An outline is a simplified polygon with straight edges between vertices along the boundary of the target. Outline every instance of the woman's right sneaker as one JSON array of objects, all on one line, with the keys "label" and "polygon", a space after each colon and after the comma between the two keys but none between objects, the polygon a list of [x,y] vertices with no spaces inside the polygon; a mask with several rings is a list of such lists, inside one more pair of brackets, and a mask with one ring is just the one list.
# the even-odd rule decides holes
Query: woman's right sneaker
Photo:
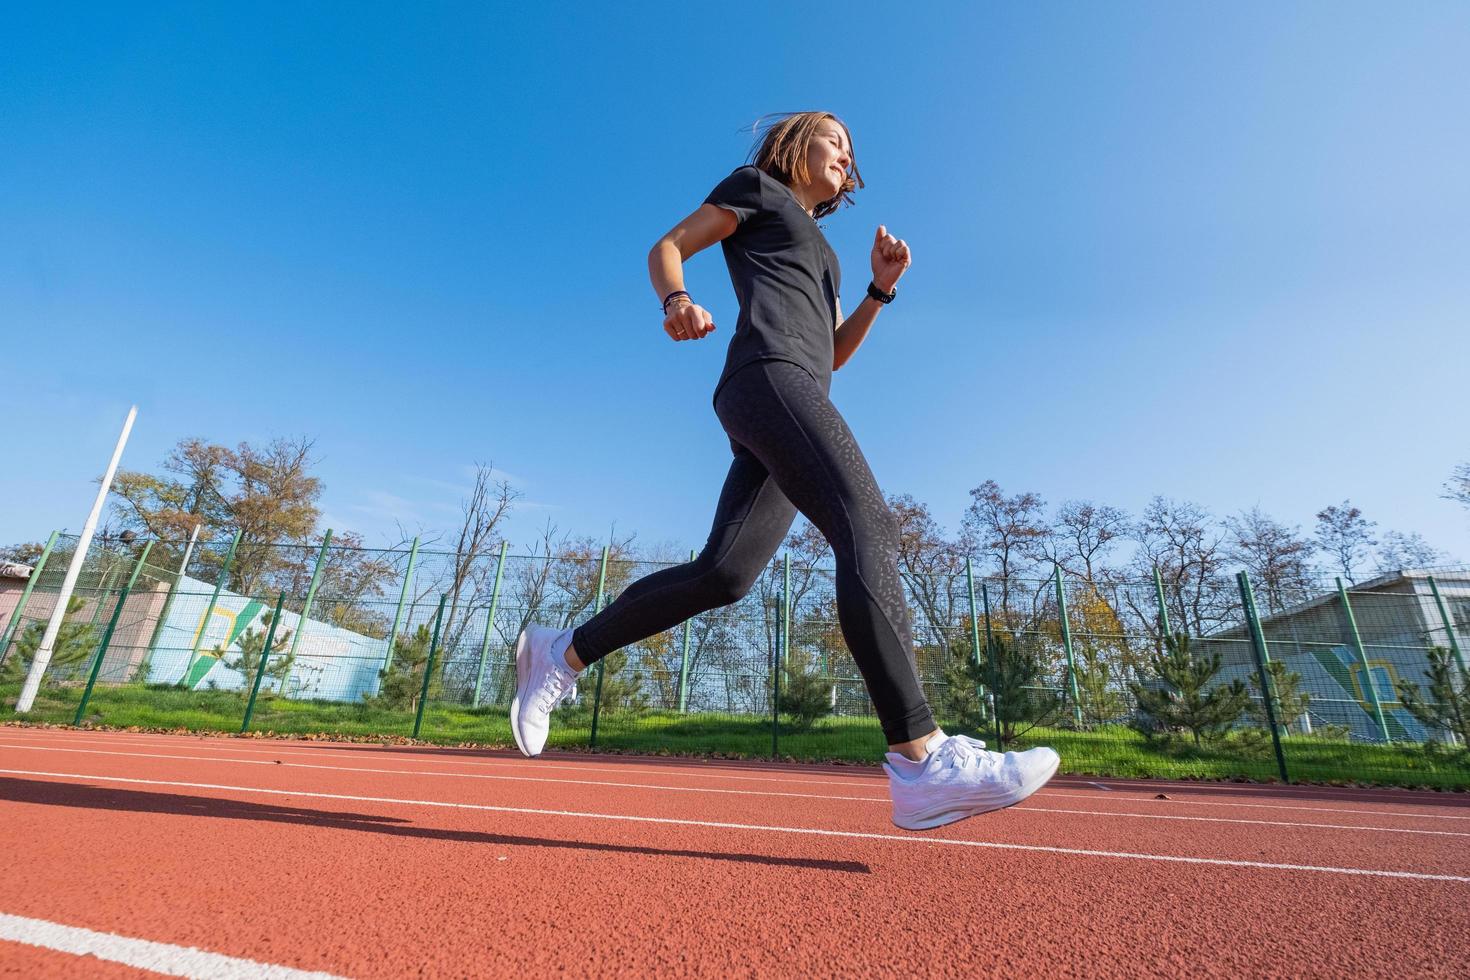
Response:
[{"label": "woman's right sneaker", "polygon": [[893,823],[903,829],[920,830],[941,826],[967,817],[1014,805],[1036,792],[1055,774],[1061,758],[1051,748],[1036,748],[1021,752],[998,753],[985,750],[985,742],[960,735],[945,737],[929,754],[916,774],[905,777],[896,767],[906,761],[890,752],[884,768],[888,775],[893,808]]}]

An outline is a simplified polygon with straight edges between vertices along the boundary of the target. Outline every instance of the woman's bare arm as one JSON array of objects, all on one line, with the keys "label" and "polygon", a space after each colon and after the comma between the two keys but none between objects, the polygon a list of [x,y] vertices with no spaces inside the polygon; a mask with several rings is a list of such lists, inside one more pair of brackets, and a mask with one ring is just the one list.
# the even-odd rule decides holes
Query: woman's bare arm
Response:
[{"label": "woman's bare arm", "polygon": [[[878,225],[870,257],[874,284],[885,293],[893,291],[898,281],[912,264],[911,251],[906,242],[889,234],[884,225]],[[851,317],[843,318],[838,300],[834,345],[833,371],[837,370],[851,358],[862,343],[883,305],[866,295]]]},{"label": "woman's bare arm", "polygon": [[883,309],[882,304],[866,296],[851,316],[843,318],[839,298],[837,312],[838,322],[834,335],[834,356],[833,367],[834,373],[850,360],[866,337],[878,314]]},{"label": "woman's bare arm", "polygon": [[[684,289],[682,265],[687,259],[733,233],[739,225],[735,215],[729,211],[711,204],[702,204],[698,209],[681,221],[655,243],[648,256],[649,278],[660,301],[670,293]],[[668,305],[664,325],[666,331],[673,340],[701,339],[716,328],[709,313],[686,296],[675,297]]]}]

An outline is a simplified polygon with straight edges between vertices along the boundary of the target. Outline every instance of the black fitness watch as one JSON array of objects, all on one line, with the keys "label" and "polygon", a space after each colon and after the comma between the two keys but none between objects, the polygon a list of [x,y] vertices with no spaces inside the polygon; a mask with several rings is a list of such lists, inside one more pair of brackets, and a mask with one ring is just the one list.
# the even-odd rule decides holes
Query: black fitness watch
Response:
[{"label": "black fitness watch", "polygon": [[867,295],[873,299],[885,305],[891,303],[897,294],[896,285],[892,291],[886,293],[882,291],[877,287],[875,282],[870,281],[867,290]]}]

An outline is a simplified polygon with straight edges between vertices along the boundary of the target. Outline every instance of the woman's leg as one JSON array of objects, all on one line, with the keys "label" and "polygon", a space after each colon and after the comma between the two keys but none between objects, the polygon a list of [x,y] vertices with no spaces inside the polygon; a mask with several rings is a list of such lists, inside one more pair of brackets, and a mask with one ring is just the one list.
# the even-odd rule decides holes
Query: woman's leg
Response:
[{"label": "woman's leg", "polygon": [[575,630],[567,656],[573,668],[590,665],[615,650],[667,630],[700,613],[735,602],[745,595],[776,553],[795,518],[796,509],[752,452],[731,442],[735,455],[720,496],[711,532],[702,552],[691,562],[657,571],[628,586],[616,600]]},{"label": "woman's leg", "polygon": [[731,439],[748,448],[773,477],[783,493],[820,530],[834,550],[837,567],[836,589],[839,620],[845,640],[862,675],[890,746],[919,745],[937,729],[917,676],[907,605],[897,567],[898,526],[850,429],[819,384],[802,368],[783,361],[766,361],[746,366],[728,379],[715,409]]}]

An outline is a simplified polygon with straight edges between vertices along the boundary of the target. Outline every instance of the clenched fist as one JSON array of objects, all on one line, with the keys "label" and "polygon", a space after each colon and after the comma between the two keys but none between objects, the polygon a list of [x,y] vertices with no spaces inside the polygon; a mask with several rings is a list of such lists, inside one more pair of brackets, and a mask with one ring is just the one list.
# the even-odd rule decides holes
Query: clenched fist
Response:
[{"label": "clenched fist", "polygon": [[879,225],[876,232],[871,258],[874,284],[883,292],[891,292],[898,281],[911,264],[911,253],[906,242],[889,234],[884,225]]},{"label": "clenched fist", "polygon": [[716,329],[711,315],[703,308],[682,296],[676,298],[671,304],[664,321],[664,330],[674,341],[694,340],[701,339]]}]

